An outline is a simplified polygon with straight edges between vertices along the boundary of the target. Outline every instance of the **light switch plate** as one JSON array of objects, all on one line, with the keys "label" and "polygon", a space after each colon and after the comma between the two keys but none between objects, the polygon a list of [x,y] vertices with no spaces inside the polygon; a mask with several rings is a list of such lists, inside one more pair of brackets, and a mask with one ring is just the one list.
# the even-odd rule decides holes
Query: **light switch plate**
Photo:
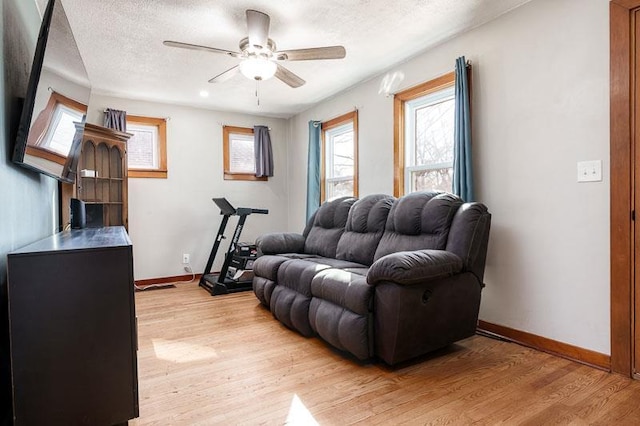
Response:
[{"label": "light switch plate", "polygon": [[577,182],[593,182],[602,181],[602,160],[594,160],[592,161],[581,161],[577,163]]}]

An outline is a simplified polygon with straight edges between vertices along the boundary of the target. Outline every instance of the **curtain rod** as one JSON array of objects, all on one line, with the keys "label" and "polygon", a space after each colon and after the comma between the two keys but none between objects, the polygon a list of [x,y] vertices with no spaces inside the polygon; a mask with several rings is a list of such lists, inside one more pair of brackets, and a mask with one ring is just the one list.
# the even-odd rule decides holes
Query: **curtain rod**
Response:
[{"label": "curtain rod", "polygon": [[[218,122],[218,124],[222,126],[223,128],[229,126],[223,123]],[[272,130],[271,127],[267,127],[270,132]],[[233,127],[238,127],[236,126],[230,126]]]}]

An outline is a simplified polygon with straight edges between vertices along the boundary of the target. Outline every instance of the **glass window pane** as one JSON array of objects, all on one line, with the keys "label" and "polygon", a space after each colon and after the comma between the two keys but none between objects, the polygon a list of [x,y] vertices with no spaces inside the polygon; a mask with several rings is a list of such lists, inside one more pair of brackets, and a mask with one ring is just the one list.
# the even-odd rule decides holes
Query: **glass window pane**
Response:
[{"label": "glass window pane", "polygon": [[345,196],[353,196],[356,190],[355,186],[355,177],[357,168],[356,159],[357,155],[356,150],[357,138],[355,122],[356,113],[349,113],[339,118],[327,123],[323,123],[323,149],[324,153],[323,164],[324,177],[323,178],[323,200],[329,200]]},{"label": "glass window pane", "polygon": [[415,165],[424,165],[442,163],[451,163],[453,160],[454,113],[455,103],[453,99],[450,99],[431,105],[415,109],[415,133],[416,137],[415,146]]},{"label": "glass window pane", "polygon": [[348,180],[332,181],[326,181],[326,199],[329,200],[345,196],[353,196],[353,190],[354,182],[352,178]]},{"label": "glass window pane", "polygon": [[329,177],[345,177],[354,175],[354,155],[353,130],[348,131],[332,137],[333,147],[332,169]]},{"label": "glass window pane", "polygon": [[255,173],[254,139],[252,135],[241,135],[231,134],[229,142],[229,168],[231,173]]},{"label": "glass window pane", "polygon": [[451,192],[452,190],[453,172],[452,168],[448,167],[446,168],[432,169],[415,171],[411,172],[411,191],[436,190]]}]

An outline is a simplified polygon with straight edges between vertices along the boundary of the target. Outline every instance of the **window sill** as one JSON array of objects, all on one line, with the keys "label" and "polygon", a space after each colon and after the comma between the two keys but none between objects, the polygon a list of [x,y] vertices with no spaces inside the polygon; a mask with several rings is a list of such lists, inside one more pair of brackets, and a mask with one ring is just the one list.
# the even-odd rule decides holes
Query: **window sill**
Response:
[{"label": "window sill", "polygon": [[132,169],[128,169],[128,178],[155,178],[166,179],[168,175],[167,170],[154,170]]},{"label": "window sill", "polygon": [[26,154],[36,157],[42,158],[64,166],[66,162],[66,158],[55,152],[44,147],[34,146],[27,146],[26,150]]},{"label": "window sill", "polygon": [[233,173],[225,172],[224,175],[224,180],[233,180],[256,181],[267,181],[269,177],[256,177],[256,176],[252,174],[238,173]]}]

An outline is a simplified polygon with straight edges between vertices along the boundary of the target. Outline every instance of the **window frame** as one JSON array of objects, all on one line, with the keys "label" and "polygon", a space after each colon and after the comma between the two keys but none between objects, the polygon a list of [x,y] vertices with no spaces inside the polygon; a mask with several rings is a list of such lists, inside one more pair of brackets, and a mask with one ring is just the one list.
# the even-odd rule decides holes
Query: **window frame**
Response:
[{"label": "window frame", "polygon": [[406,150],[405,132],[406,124],[405,119],[406,103],[416,99],[451,87],[455,85],[455,72],[452,71],[439,77],[409,88],[394,95],[394,197],[400,197],[406,194],[406,190],[405,185],[406,181],[405,172],[416,167],[422,168],[425,166],[406,166]]},{"label": "window frame", "polygon": [[254,141],[255,139],[253,128],[249,128],[233,126],[224,126],[223,128],[223,165],[224,171],[223,176],[224,180],[255,181],[267,181],[269,177],[265,176],[258,177],[254,174],[250,173],[239,173],[230,171],[230,134],[250,135],[254,136]]},{"label": "window frame", "polygon": [[54,118],[59,105],[86,115],[88,110],[87,105],[81,103],[52,90],[48,101],[45,107],[39,114],[33,124],[33,131],[31,131],[27,142],[26,153],[34,156],[43,158],[61,165],[66,163],[67,157],[62,155],[48,147],[44,142],[51,123]]},{"label": "window frame", "polygon": [[[358,197],[359,190],[358,188],[359,184],[358,179],[359,172],[358,163],[358,111],[355,110],[321,123],[321,144],[320,179],[320,202],[326,202],[326,190],[327,178],[326,174],[327,150],[326,132],[339,127],[352,123],[353,129],[354,168],[353,183],[353,197]],[[340,181],[340,178],[335,179]]]},{"label": "window frame", "polygon": [[126,118],[127,126],[129,123],[133,124],[157,127],[158,142],[158,168],[154,169],[130,168],[127,166],[129,178],[162,178],[166,179],[168,175],[167,158],[167,149],[166,145],[167,141],[166,128],[166,118],[159,118],[131,115],[127,115]]},{"label": "window frame", "polygon": [[[408,135],[411,140],[404,145],[411,148],[405,154],[405,160],[410,159],[411,166],[405,164],[404,183],[405,189],[411,189],[411,183],[413,179],[412,172],[430,171],[446,169],[453,169],[453,157],[450,162],[432,163],[419,165],[415,165],[416,160],[415,155],[417,148],[415,144],[417,120],[413,120],[413,122],[405,123],[405,130],[404,137]],[[421,108],[430,107],[446,101],[453,101],[455,104],[455,85],[443,87],[429,94],[418,97],[412,100],[408,100],[404,102],[405,114],[405,119],[417,113]]]}]

